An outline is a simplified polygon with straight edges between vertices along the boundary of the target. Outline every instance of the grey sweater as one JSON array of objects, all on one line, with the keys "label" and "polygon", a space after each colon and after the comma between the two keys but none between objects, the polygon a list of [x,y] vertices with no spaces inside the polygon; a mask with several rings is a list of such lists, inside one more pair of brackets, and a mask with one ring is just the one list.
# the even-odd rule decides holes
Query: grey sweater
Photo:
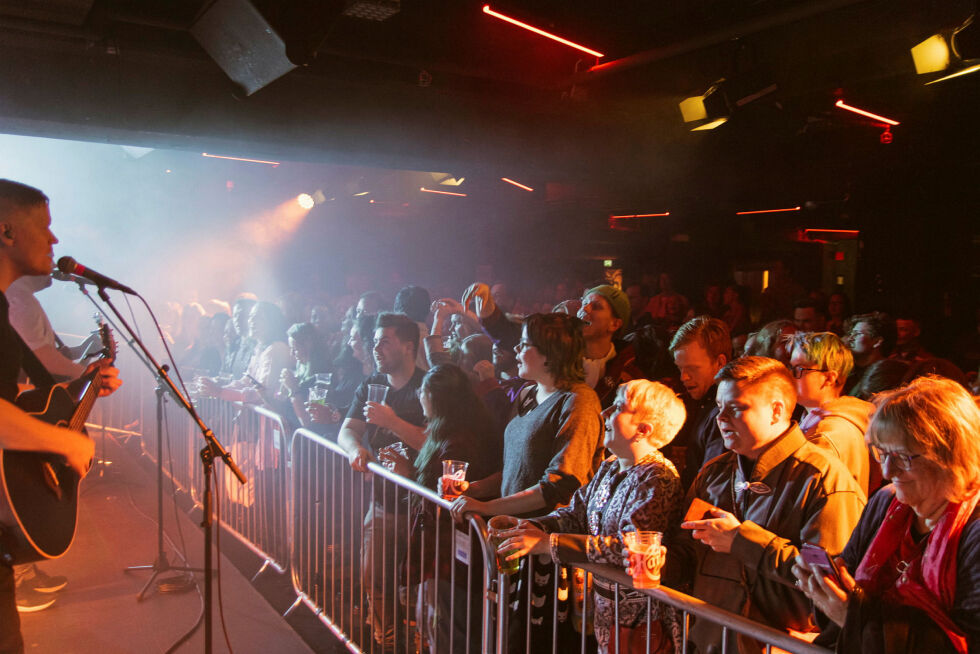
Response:
[{"label": "grey sweater", "polygon": [[541,406],[536,403],[534,385],[524,390],[516,403],[516,413],[506,427],[504,438],[503,472],[501,494],[505,497],[540,484],[547,506],[539,515],[548,512],[559,504],[567,504],[575,491],[589,481],[601,462],[602,452],[600,437],[603,424],[599,399],[595,392],[580,382],[568,390],[555,392]]}]

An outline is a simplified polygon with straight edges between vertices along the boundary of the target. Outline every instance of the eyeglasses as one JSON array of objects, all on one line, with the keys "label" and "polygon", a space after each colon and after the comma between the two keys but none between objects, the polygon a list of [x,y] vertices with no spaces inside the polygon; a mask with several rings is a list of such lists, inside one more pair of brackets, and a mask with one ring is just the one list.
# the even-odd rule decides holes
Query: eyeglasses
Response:
[{"label": "eyeglasses", "polygon": [[875,459],[879,464],[884,465],[888,460],[892,460],[895,466],[903,470],[907,471],[911,469],[913,460],[923,455],[919,454],[912,454],[896,452],[890,452],[875,445],[871,445],[871,450]]},{"label": "eyeglasses", "polygon": [[873,335],[872,333],[853,330],[847,334],[847,338],[853,339],[857,338],[861,336],[868,337],[872,337]]},{"label": "eyeglasses", "polygon": [[534,347],[534,344],[530,342],[525,340],[520,340],[516,345],[514,349],[518,353],[529,348]]},{"label": "eyeglasses", "polygon": [[795,379],[802,379],[804,372],[827,372],[823,369],[817,369],[800,366],[792,366],[790,369]]}]

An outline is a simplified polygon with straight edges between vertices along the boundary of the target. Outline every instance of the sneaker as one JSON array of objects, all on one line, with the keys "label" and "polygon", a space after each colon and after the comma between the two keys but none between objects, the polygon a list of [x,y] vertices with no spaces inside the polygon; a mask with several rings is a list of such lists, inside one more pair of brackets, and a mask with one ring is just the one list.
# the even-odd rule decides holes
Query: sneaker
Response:
[{"label": "sneaker", "polygon": [[35,565],[33,566],[34,576],[23,578],[18,585],[18,589],[27,589],[42,593],[54,593],[61,590],[67,585],[68,581],[67,577],[60,575],[49,575],[45,573]]},{"label": "sneaker", "polygon": [[56,598],[48,594],[44,594],[28,589],[18,589],[16,592],[16,599],[17,611],[20,613],[31,613],[45,610],[51,606],[56,602]]}]

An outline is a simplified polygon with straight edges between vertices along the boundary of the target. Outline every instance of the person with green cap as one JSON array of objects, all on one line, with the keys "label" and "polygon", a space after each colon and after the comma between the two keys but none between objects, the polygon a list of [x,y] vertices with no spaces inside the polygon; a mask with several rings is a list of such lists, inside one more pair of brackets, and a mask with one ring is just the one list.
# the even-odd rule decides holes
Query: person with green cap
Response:
[{"label": "person with green cap", "polygon": [[631,311],[629,297],[614,285],[600,285],[588,290],[583,294],[582,305],[578,312],[578,317],[585,322],[583,329],[586,347],[584,363],[586,375],[585,383],[595,390],[604,409],[614,401],[617,387],[621,384],[645,376],[637,364],[633,346],[620,340],[630,323]]}]

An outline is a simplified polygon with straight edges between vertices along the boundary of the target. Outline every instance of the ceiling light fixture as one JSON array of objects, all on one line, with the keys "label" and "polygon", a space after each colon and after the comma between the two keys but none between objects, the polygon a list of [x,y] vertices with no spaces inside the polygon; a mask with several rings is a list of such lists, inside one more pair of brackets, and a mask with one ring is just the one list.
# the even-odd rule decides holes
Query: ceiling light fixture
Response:
[{"label": "ceiling light fixture", "polygon": [[610,215],[610,219],[630,219],[652,217],[662,217],[669,216],[671,212],[667,211],[669,212],[657,213],[640,214],[620,215]]},{"label": "ceiling light fixture", "polygon": [[896,126],[900,124],[899,122],[846,104],[843,100],[837,100],[835,104],[836,107],[864,116],[891,126]]},{"label": "ceiling light fixture", "polygon": [[482,11],[486,14],[524,29],[558,42],[599,58],[606,56],[596,51],[538,28],[522,22],[502,14],[491,9],[489,5],[484,5]]},{"label": "ceiling light fixture", "polygon": [[533,188],[520,183],[508,178],[502,176],[501,180],[524,190],[529,192],[533,192],[534,190]]},{"label": "ceiling light fixture", "polygon": [[461,197],[467,197],[467,194],[463,193],[459,193],[444,191],[429,189],[424,187],[420,187],[421,192],[438,194],[445,195]]},{"label": "ceiling light fixture", "polygon": [[910,49],[917,74],[945,73],[940,77],[929,81],[926,85],[938,83],[980,71],[980,28],[976,21],[975,13],[954,29],[946,29],[926,39]]},{"label": "ceiling light fixture", "polygon": [[269,165],[276,167],[280,165],[280,162],[254,159],[230,156],[217,155],[204,152],[201,153],[203,157],[220,159],[263,164]]},{"label": "ceiling light fixture", "polygon": [[755,214],[774,213],[787,212],[800,211],[802,206],[797,206],[795,207],[776,209],[744,211],[736,212],[736,215],[748,215]]}]

